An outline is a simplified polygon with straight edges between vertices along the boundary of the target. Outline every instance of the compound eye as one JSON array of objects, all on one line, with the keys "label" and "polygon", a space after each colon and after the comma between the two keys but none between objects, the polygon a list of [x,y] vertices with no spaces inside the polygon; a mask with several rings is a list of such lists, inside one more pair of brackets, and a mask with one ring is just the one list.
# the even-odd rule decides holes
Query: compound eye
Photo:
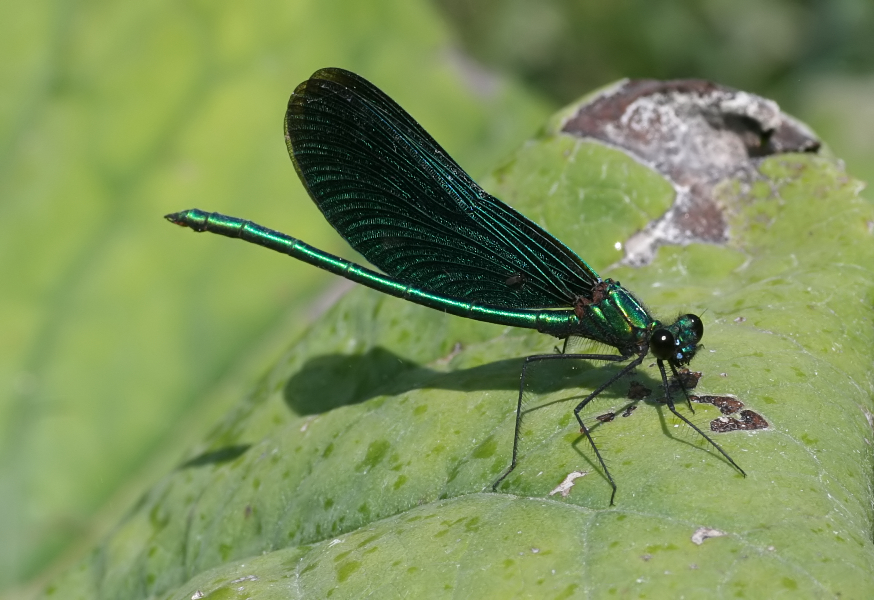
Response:
[{"label": "compound eye", "polygon": [[688,314],[684,316],[689,322],[692,330],[695,336],[695,343],[699,342],[703,337],[703,323],[697,315],[692,314]]},{"label": "compound eye", "polygon": [[654,331],[651,337],[650,344],[651,351],[658,359],[667,360],[673,357],[676,351],[676,342],[674,337],[667,329],[659,329]]}]

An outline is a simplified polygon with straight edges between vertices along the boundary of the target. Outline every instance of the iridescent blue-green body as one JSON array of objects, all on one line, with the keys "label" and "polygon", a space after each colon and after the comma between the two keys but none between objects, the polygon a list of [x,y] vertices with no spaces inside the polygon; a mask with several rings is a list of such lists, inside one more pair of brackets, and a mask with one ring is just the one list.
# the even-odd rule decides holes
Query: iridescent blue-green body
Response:
[{"label": "iridescent blue-green body", "polygon": [[613,489],[611,505],[616,493],[615,483],[579,412],[611,383],[638,366],[650,351],[656,356],[669,409],[708,440],[731,464],[740,469],[717,444],[676,410],[669,393],[665,364],[674,372],[693,358],[704,329],[697,315],[684,315],[668,326],[656,321],[636,297],[613,280],[603,279],[573,251],[530,220],[481,189],[402,108],[365,79],[342,69],[322,69],[297,87],[289,101],[285,121],[285,135],[290,157],[308,193],[332,226],[358,251],[383,272],[372,270],[320,250],[290,236],[238,218],[193,209],[167,215],[166,219],[199,232],[206,231],[244,240],[283,253],[382,292],[451,314],[502,325],[528,328],[566,340],[577,335],[617,348],[618,354],[548,354],[526,357],[521,375],[513,453],[509,468],[493,486],[494,490],[516,466],[521,415],[521,406],[527,366],[536,361],[576,359],[631,362],[576,406],[575,415]]}]

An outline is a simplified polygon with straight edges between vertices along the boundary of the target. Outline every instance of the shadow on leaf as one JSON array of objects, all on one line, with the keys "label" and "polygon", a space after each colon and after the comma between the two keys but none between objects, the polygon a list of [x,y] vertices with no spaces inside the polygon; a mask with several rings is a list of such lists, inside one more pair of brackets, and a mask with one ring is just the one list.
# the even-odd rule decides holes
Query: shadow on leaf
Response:
[{"label": "shadow on leaf", "polygon": [[[423,367],[405,359],[381,347],[376,347],[363,354],[355,355],[332,354],[312,358],[288,380],[284,388],[284,398],[290,409],[300,416],[320,414],[339,407],[360,403],[381,395],[399,395],[412,390],[425,388],[464,391],[507,390],[511,397],[518,388],[523,358],[505,359],[470,368],[446,372]],[[544,394],[568,387],[596,385],[609,376],[608,370],[616,367],[599,365],[578,360],[571,367],[567,364],[542,363],[535,366],[526,378],[526,391],[536,394]]]},{"label": "shadow on leaf", "polygon": [[182,469],[213,464],[217,464],[227,462],[236,459],[247,451],[251,446],[251,444],[242,444],[229,446],[205,452],[185,462],[178,467]]}]

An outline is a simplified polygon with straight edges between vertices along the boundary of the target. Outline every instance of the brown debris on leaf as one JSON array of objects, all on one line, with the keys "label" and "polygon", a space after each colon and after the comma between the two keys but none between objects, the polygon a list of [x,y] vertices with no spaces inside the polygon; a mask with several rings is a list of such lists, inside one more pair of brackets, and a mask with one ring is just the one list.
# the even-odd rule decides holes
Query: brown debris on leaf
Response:
[{"label": "brown debris on leaf", "polygon": [[735,419],[727,416],[720,417],[712,421],[710,425],[711,431],[719,433],[742,430],[756,430],[768,428],[768,422],[759,414],[751,410],[744,410],[739,413],[739,419]]},{"label": "brown debris on leaf", "polygon": [[622,417],[627,417],[631,416],[633,412],[637,409],[637,405],[636,404],[632,404],[632,405],[627,406],[623,412],[621,414]]},{"label": "brown debris on leaf", "polygon": [[616,413],[614,412],[608,412],[601,415],[595,416],[596,420],[602,423],[610,422],[615,419]]},{"label": "brown debris on leaf", "polygon": [[680,392],[684,389],[687,391],[694,389],[696,387],[702,376],[701,372],[690,371],[688,368],[682,368],[677,371],[680,378],[672,377],[669,382],[669,391],[672,393]]},{"label": "brown debris on leaf", "polygon": [[629,390],[627,394],[627,398],[633,400],[640,400],[649,397],[653,391],[636,381],[630,381]]},{"label": "brown debris on leaf", "polygon": [[702,80],[683,80],[663,81],[643,79],[624,81],[602,92],[580,108],[564,122],[562,133],[597,139],[625,150],[640,161],[653,167],[671,182],[677,194],[673,205],[664,216],[653,222],[626,242],[624,263],[634,265],[646,264],[651,261],[658,246],[668,244],[683,245],[694,242],[724,243],[728,238],[727,223],[720,207],[713,198],[713,187],[721,181],[735,175],[751,181],[755,173],[755,160],[773,154],[791,152],[818,152],[821,143],[806,126],[783,113],[775,102],[755,95]]},{"label": "brown debris on leaf", "polygon": [[693,402],[711,404],[717,407],[725,415],[736,413],[738,411],[744,406],[743,402],[729,396],[720,396],[706,395],[698,396],[692,395],[689,399]]}]

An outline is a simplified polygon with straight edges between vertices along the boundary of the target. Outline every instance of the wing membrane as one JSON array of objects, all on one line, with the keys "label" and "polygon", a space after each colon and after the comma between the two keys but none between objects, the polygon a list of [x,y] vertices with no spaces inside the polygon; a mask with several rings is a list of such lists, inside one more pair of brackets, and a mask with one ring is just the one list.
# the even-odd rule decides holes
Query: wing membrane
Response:
[{"label": "wing membrane", "polygon": [[359,252],[388,275],[431,292],[503,308],[546,308],[571,306],[577,296],[589,297],[599,276],[571,250],[533,222],[484,191],[460,168],[417,122],[384,93],[358,75],[339,69],[322,69],[300,85],[290,98],[286,118],[286,139],[292,161],[307,190],[328,221]]}]

